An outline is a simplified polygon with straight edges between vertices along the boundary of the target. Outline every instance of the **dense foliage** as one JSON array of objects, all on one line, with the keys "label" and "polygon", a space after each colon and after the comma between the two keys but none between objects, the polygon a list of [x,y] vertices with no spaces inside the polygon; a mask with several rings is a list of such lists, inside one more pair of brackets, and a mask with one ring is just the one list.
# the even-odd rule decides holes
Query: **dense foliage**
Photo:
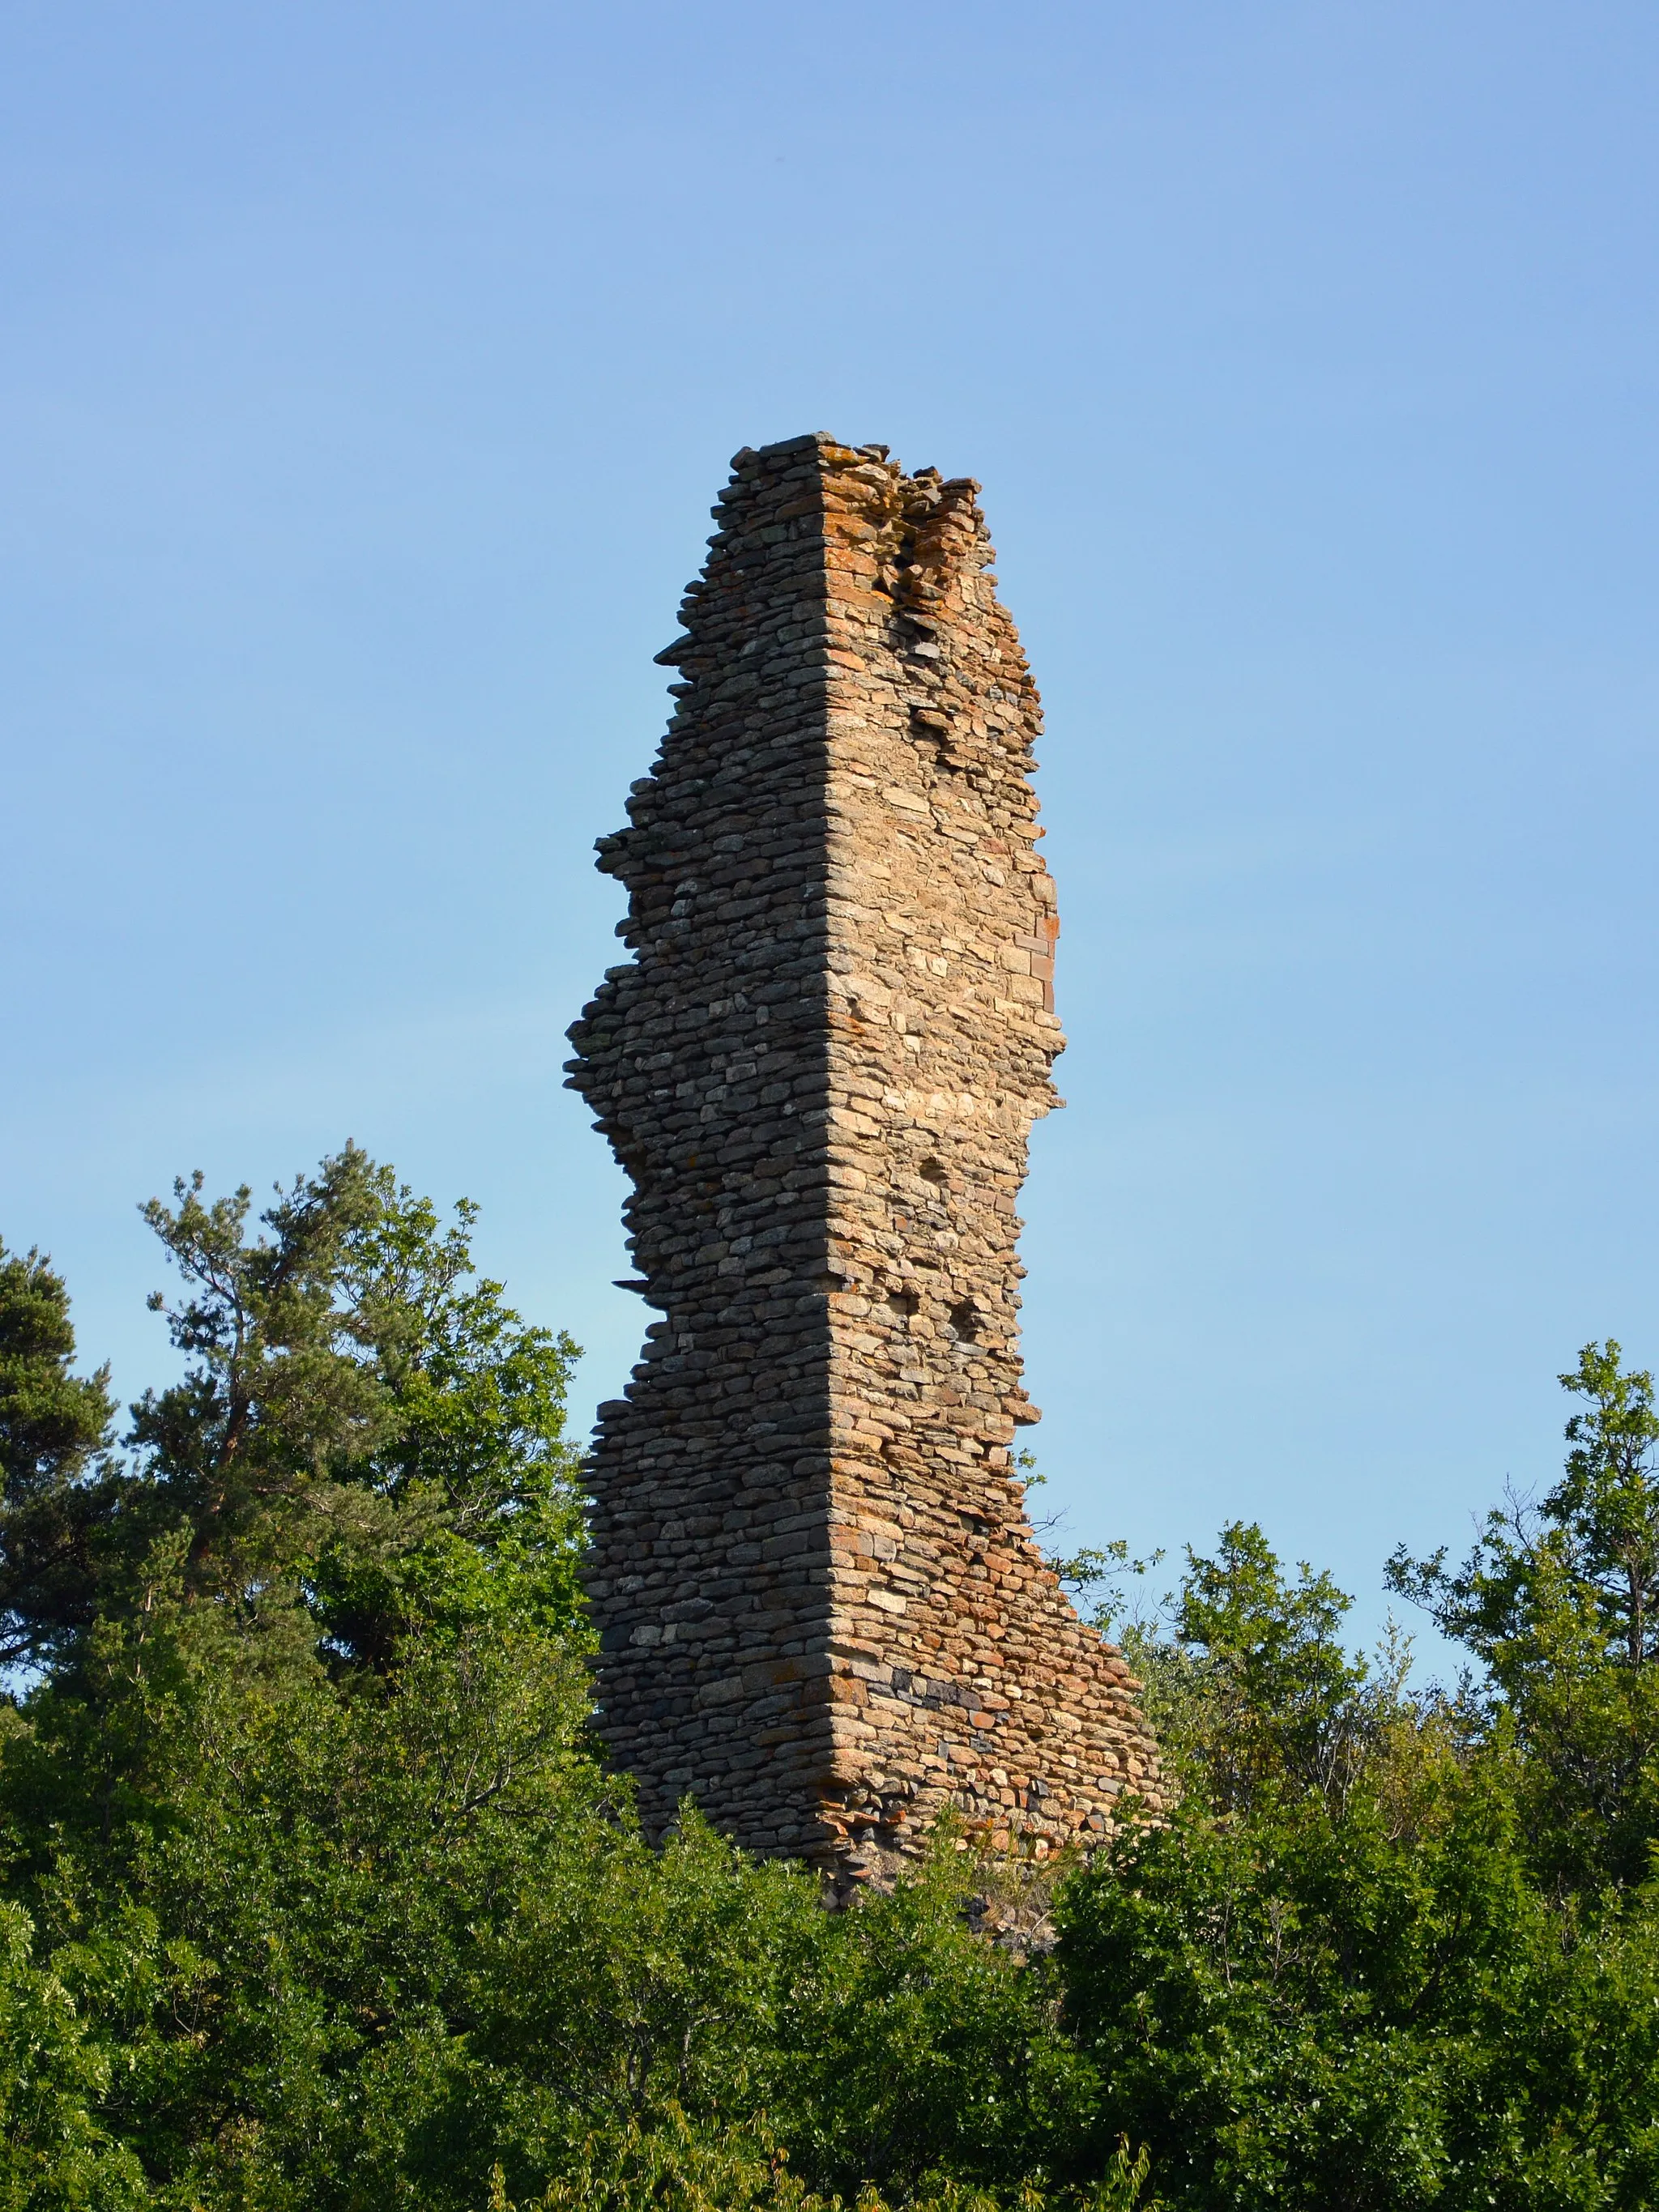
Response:
[{"label": "dense foliage", "polygon": [[[198,1178],[145,1210],[184,1287],[164,1312],[182,1371],[137,1404],[118,1443],[106,1373],[77,1376],[66,1287],[40,1255],[0,1255],[0,1621],[12,1692],[0,1705],[0,2206],[258,2212],[543,2212],[543,2208],[1042,2208],[1631,2207],[1659,2203],[1659,1893],[1653,1887],[1659,1526],[1652,1385],[1607,1344],[1582,1355],[1565,1477],[1536,1507],[1509,1500],[1462,1568],[1396,1557],[1390,1580],[1469,1650],[1473,1672],[1455,1693],[1413,1693],[1399,1639],[1367,1667],[1342,1642],[1348,1600],[1312,1569],[1287,1571],[1256,1527],[1234,1523],[1150,1614],[1127,1614],[1128,1561],[1097,1553],[1066,1564],[1133,1656],[1182,1788],[1178,1809],[1060,1875],[984,1868],[951,1832],[898,1892],[831,1913],[805,1871],[747,1861],[686,1810],[677,1837],[653,1850],[589,1738],[580,1465],[562,1435],[572,1344],[527,1324],[471,1264],[470,1208],[449,1221],[350,1146],[252,1218],[248,1193],[210,1202]],[[985,1936],[1000,1886],[1024,1948]]]}]

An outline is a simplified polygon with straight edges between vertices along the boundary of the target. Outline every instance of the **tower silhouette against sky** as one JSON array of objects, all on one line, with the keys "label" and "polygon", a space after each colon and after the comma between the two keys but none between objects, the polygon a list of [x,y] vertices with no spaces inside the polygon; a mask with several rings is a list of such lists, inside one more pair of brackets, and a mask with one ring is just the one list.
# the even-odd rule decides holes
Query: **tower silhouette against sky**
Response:
[{"label": "tower silhouette against sky", "polygon": [[805,1856],[848,1879],[883,1871],[948,1802],[994,1846],[1042,1851],[1108,1832],[1126,1798],[1160,1802],[1157,1754],[1122,1657],[1078,1619],[1034,1544],[1013,1455],[1018,1425],[1032,1419],[1018,1355],[1018,1205],[1031,1122],[1053,1105],[1054,903],[1029,779],[1039,704],[1012,623],[997,600],[976,487],[814,434],[736,456],[705,568],[683,604],[676,708],[652,772],[632,786],[627,830],[600,841],[600,866],[628,888],[629,963],[611,969],[572,1032],[571,1075],[635,1186],[626,1211],[640,1292],[657,1314],[626,1396],[599,1409],[589,1589],[600,1631],[600,1723],[614,1759],[637,1777],[647,1824],[659,1832],[685,1794],[750,1849]]}]

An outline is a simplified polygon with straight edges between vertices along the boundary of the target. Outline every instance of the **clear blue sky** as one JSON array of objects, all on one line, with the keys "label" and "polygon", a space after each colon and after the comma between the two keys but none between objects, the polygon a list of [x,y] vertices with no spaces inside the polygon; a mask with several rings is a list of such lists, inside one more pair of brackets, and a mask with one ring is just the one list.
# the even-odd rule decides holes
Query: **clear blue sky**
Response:
[{"label": "clear blue sky", "polygon": [[1235,1515],[1334,1571],[1377,1619],[1380,1561],[1395,1542],[1458,1544],[1506,1478],[1539,1484],[1560,1462],[1559,1370],[1595,1334],[1658,1364],[1655,813],[1659,16],[1650,5],[1447,0],[708,5],[5,0],[0,6],[0,1235],[47,1247],[70,1276],[84,1344],[130,1395],[167,1365],[143,1296],[161,1276],[134,1205],[185,1169],[265,1188],[352,1135],[435,1195],[483,1202],[482,1252],[528,1310],[583,1341],[582,1417],[635,1356],[615,1169],[560,1077],[563,1030],[614,953],[617,892],[590,865],[664,723],[663,644],[734,448],[817,428],[982,480],[1005,586],[1048,708],[1042,793],[1061,901],[1065,1112],[1039,1130],[1027,1200],[1027,1347],[1042,1457],[1073,1539],[1200,1544]]}]

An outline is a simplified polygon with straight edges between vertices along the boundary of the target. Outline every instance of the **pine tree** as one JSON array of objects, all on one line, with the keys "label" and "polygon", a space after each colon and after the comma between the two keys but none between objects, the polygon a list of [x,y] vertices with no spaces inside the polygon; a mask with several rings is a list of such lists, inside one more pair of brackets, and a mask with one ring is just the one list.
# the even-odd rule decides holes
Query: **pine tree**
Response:
[{"label": "pine tree", "polygon": [[112,1474],[108,1449],[114,1409],[106,1366],[88,1376],[73,1373],[76,1343],[65,1283],[38,1250],[15,1255],[0,1243],[0,1662],[9,1667],[42,1665],[94,1617],[94,1581],[90,1553],[94,1529],[108,1510]]}]

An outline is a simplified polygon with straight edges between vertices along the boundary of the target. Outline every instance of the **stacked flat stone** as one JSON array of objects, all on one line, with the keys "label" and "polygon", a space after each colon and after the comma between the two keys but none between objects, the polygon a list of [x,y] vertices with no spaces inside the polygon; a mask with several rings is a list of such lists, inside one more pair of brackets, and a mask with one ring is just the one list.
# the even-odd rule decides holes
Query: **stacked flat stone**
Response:
[{"label": "stacked flat stone", "polygon": [[600,866],[628,888],[629,963],[612,969],[572,1032],[571,1075],[634,1184],[626,1213],[641,1293],[659,1315],[625,1397],[599,1409],[589,1591],[600,1632],[600,1722],[613,1759],[636,1777],[647,1826],[661,1832],[686,1795],[750,1849],[804,1856],[851,1881],[891,1869],[947,1804],[994,1849],[1045,1854],[1162,1802],[1157,1753],[1121,1655],[1077,1618],[1035,1545],[1011,1448],[1030,1407],[1018,1358],[1018,1205],[1031,1121],[1053,1105],[1054,904],[1029,780],[1040,708],[1013,625],[996,599],[976,486],[817,434],[736,455],[706,568],[683,605],[676,710],[651,774],[633,785],[628,830],[599,841]]}]

